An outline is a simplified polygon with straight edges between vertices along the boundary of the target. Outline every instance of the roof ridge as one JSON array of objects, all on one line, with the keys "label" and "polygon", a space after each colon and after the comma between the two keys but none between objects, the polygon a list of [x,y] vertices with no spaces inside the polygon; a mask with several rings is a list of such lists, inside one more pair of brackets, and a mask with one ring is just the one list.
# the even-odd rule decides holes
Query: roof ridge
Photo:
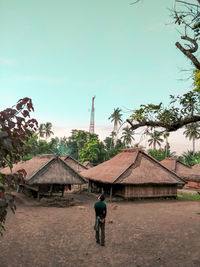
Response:
[{"label": "roof ridge", "polygon": [[119,174],[117,178],[114,178],[116,179],[112,182],[115,183],[119,181],[119,180],[121,181],[120,182],[126,178],[123,178],[120,180],[121,177],[132,165],[134,165],[137,159],[139,154],[141,151],[137,150],[137,152],[135,153],[137,153],[135,158],[134,161],[135,162],[132,162],[120,175]]},{"label": "roof ridge", "polygon": [[68,158],[72,159],[74,161],[78,164],[86,169],[89,169],[77,160],[72,157],[68,154],[64,155],[66,156],[62,156],[66,158],[64,159]]}]

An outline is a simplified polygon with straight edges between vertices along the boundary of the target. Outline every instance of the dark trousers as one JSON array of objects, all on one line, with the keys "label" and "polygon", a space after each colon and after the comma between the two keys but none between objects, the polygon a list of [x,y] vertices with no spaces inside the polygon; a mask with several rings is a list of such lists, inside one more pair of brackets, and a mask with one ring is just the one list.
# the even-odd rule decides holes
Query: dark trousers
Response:
[{"label": "dark trousers", "polygon": [[[102,245],[103,244],[105,243],[105,222],[103,223],[99,222],[96,230],[96,243],[97,241],[99,244],[100,240]],[[101,231],[101,235],[100,233]]]}]

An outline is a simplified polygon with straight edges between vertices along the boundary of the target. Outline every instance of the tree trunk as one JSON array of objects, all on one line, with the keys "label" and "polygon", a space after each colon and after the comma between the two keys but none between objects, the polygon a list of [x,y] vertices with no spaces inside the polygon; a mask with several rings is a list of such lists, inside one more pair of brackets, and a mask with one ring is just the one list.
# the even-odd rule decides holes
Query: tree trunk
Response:
[{"label": "tree trunk", "polygon": [[193,137],[193,154],[195,151],[195,137]]}]

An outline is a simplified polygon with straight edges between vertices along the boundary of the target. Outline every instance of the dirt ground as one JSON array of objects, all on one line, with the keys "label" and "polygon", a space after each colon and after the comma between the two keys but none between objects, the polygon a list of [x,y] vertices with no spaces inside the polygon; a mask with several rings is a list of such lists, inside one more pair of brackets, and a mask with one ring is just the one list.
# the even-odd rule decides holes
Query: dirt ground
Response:
[{"label": "dirt ground", "polygon": [[84,193],[72,196],[77,203],[75,206],[62,208],[52,207],[44,207],[36,201],[24,199],[17,204],[17,210],[15,216],[9,211],[6,224],[6,231],[0,239],[0,267],[27,267],[31,266],[58,267],[62,266],[73,267],[85,266],[89,267],[104,266],[134,267],[155,266],[185,267],[200,266],[200,202],[194,201],[162,200],[131,201],[107,203],[108,211],[106,226],[106,244],[103,248],[95,242],[93,226],[94,226],[94,212],[93,207],[95,200],[95,196]]}]

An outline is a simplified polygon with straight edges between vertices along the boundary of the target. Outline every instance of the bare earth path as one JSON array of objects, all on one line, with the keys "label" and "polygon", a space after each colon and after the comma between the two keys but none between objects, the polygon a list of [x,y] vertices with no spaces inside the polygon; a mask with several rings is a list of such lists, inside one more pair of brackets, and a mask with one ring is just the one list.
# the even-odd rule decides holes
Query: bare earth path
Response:
[{"label": "bare earth path", "polygon": [[33,266],[56,267],[65,266],[70,267],[89,266],[121,266],[125,267],[134,266],[156,266],[185,267],[200,266],[200,202],[194,201],[177,201],[173,200],[159,201],[123,202],[107,203],[108,209],[108,214],[106,226],[106,246],[102,247],[95,243],[93,226],[94,222],[94,213],[93,206],[96,198],[85,193],[81,195],[75,195],[74,198],[80,201],[79,206],[74,206],[66,208],[46,207],[39,206],[35,201],[18,204],[16,215],[9,213],[7,217],[6,230],[3,237],[0,237],[0,267],[26,267]]}]

